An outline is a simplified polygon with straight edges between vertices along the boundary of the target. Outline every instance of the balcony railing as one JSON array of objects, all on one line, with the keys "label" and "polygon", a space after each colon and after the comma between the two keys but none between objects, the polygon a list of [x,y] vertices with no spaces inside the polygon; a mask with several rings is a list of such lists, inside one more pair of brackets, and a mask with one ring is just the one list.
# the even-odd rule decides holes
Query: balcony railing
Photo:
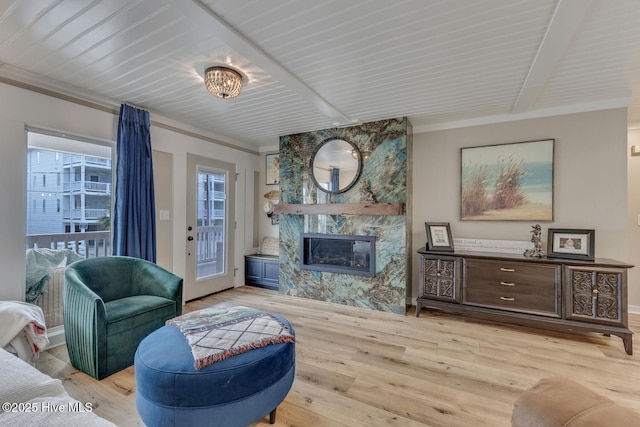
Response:
[{"label": "balcony railing", "polygon": [[56,234],[28,235],[26,238],[26,249],[46,248],[53,249],[72,249],[81,256],[87,258],[91,258],[101,256],[108,256],[112,254],[111,245],[111,235],[110,231],[103,231],[99,232],[70,233]]},{"label": "balcony railing", "polygon": [[73,181],[71,182],[65,182],[63,185],[63,191],[68,192],[79,192],[83,191],[87,193],[92,193],[103,194],[107,195],[111,194],[111,183],[98,182],[90,181]]},{"label": "balcony railing", "polygon": [[64,163],[66,166],[74,164],[75,165],[81,165],[84,159],[84,164],[89,165],[101,166],[110,167],[111,165],[111,160],[109,159],[99,158],[95,157],[66,154],[64,158]]},{"label": "balcony railing", "polygon": [[224,225],[218,226],[199,226],[197,229],[197,243],[198,247],[197,254],[197,264],[217,261],[221,261],[223,255],[222,250],[222,246],[224,243]]},{"label": "balcony railing", "polygon": [[63,210],[63,218],[66,220],[74,220],[79,221],[83,220],[92,221],[96,221],[104,217],[110,216],[110,211],[107,209],[90,209],[86,208],[88,209],[84,209],[84,219],[82,215],[83,210],[81,209]]}]

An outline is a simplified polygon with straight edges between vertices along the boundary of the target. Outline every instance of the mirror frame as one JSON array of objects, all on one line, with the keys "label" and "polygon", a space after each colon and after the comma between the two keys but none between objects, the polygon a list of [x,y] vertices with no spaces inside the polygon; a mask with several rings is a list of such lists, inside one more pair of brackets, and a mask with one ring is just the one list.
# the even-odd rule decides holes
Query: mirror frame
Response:
[{"label": "mirror frame", "polygon": [[[339,137],[332,137],[325,140],[317,146],[311,158],[309,166],[310,170],[310,176],[315,186],[320,190],[329,194],[340,194],[349,190],[359,181],[363,166],[362,155],[358,147],[350,141]],[[358,165],[356,173],[352,181],[345,187],[337,191],[328,190],[319,185],[314,173],[314,161],[319,151],[329,143],[334,141],[343,141],[349,144],[357,154],[357,159]]]}]

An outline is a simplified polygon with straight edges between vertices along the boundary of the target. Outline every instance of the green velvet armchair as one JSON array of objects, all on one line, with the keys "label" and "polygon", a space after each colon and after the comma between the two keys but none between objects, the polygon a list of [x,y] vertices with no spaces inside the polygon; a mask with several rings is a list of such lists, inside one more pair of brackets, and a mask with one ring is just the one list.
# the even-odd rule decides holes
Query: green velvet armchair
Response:
[{"label": "green velvet armchair", "polygon": [[167,320],[182,314],[182,279],[152,262],[132,257],[111,256],[86,259],[76,262],[66,267],[63,299],[65,336],[71,364],[77,369],[97,379],[102,379],[133,364],[135,352],[140,341],[149,334],[164,325]]}]

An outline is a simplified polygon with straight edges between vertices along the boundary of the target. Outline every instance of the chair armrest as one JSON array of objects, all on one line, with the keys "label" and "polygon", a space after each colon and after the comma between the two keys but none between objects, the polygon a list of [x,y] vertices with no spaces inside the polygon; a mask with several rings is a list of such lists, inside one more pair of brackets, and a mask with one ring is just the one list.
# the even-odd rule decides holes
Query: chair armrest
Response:
[{"label": "chair armrest", "polygon": [[177,276],[154,263],[142,260],[133,270],[132,275],[132,282],[140,294],[152,295],[162,297],[176,301],[176,309],[177,315],[182,315],[182,295],[183,279]]},{"label": "chair armrest", "polygon": [[65,273],[65,279],[63,296],[65,337],[69,351],[69,356],[74,366],[88,373],[93,373],[96,378],[99,371],[99,364],[107,364],[104,355],[106,351],[106,312],[104,302],[99,296],[83,283],[76,271],[72,268],[66,268]]}]

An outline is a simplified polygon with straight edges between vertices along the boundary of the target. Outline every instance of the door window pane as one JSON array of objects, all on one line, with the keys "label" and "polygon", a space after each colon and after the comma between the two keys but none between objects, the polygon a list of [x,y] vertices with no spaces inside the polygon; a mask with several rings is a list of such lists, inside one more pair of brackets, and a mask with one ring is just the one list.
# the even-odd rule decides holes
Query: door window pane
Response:
[{"label": "door window pane", "polygon": [[197,253],[196,280],[207,277],[225,273],[224,269],[225,239],[226,193],[226,174],[221,172],[207,171],[199,169],[198,173],[197,228]]}]

